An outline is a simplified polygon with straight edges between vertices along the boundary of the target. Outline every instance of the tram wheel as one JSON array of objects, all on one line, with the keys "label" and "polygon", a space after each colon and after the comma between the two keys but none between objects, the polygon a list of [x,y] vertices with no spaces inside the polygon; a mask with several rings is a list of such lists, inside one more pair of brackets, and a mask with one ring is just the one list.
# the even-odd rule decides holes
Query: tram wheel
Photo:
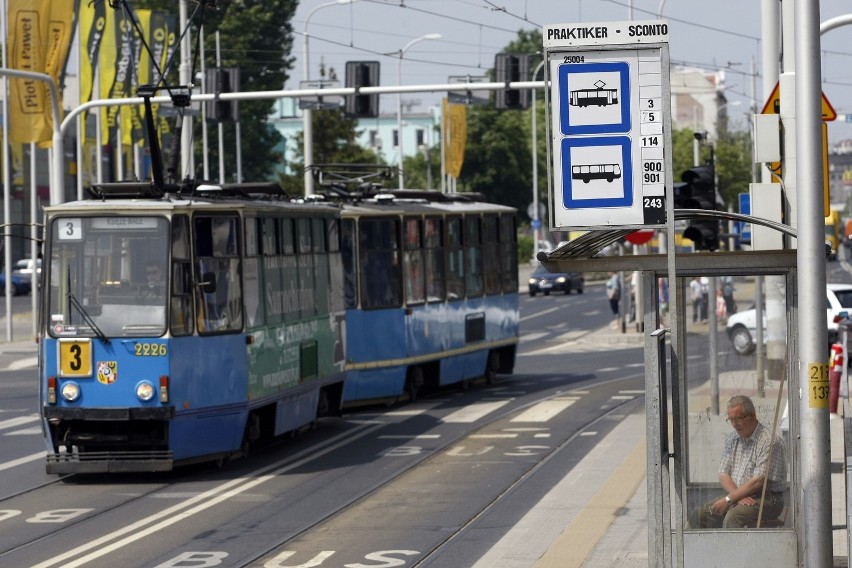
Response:
[{"label": "tram wheel", "polygon": [[405,383],[405,392],[408,396],[410,402],[415,402],[417,399],[423,384],[423,370],[419,367],[410,368]]},{"label": "tram wheel", "polygon": [[499,367],[499,354],[494,351],[489,353],[484,376],[486,384],[491,385],[495,384],[497,376],[497,370]]}]

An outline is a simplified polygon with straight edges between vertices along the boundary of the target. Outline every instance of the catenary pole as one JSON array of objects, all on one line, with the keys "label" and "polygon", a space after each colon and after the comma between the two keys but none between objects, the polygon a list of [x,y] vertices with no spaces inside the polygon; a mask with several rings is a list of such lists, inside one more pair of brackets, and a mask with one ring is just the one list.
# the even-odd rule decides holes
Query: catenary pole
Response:
[{"label": "catenary pole", "polygon": [[831,511],[825,504],[825,496],[831,495],[829,425],[828,372],[826,351],[827,333],[824,316],[826,279],[825,266],[821,104],[820,42],[819,33],[819,3],[808,0],[796,0],[795,5],[795,75],[796,154],[798,241],[797,257],[798,271],[798,339],[800,347],[799,385],[803,393],[800,402],[801,430],[800,436],[802,511],[803,553],[804,567],[832,566],[833,562]]}]

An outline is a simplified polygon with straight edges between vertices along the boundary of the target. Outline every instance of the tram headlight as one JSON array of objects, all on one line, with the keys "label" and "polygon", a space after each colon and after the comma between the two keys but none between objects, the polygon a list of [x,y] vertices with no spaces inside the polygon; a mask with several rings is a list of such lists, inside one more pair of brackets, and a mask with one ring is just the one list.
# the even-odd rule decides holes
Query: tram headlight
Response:
[{"label": "tram headlight", "polygon": [[139,399],[145,402],[149,401],[156,395],[156,391],[152,383],[148,381],[142,381],[136,385],[136,394]]},{"label": "tram headlight", "polygon": [[64,383],[61,388],[61,394],[63,398],[68,402],[73,402],[79,398],[80,394],[80,388],[78,384],[72,381]]}]

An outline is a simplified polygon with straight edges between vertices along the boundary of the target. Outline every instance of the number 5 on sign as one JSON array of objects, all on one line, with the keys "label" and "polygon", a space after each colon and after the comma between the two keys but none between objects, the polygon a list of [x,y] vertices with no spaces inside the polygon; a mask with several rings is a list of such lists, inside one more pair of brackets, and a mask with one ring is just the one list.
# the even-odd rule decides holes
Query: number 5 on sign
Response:
[{"label": "number 5 on sign", "polygon": [[87,377],[92,376],[92,366],[91,343],[88,339],[81,340],[81,339],[66,340],[60,339],[58,344],[59,368],[59,375],[63,377]]},{"label": "number 5 on sign", "polygon": [[809,382],[808,386],[809,408],[829,408],[829,377],[827,364],[823,363],[810,363],[808,366],[808,378]]}]

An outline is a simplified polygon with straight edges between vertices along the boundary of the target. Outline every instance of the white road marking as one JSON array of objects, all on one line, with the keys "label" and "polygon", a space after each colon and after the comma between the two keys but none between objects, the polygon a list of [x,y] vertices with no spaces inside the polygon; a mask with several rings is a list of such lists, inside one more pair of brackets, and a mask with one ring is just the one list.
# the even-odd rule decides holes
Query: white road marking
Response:
[{"label": "white road marking", "polygon": [[18,417],[0,421],[0,430],[13,428],[34,422],[38,422],[39,418],[38,414],[30,414],[30,415]]},{"label": "white road marking", "polygon": [[543,401],[531,407],[511,420],[511,422],[544,422],[548,421],[573,404],[579,399],[576,398],[559,398],[555,399]]},{"label": "white road marking", "polygon": [[412,436],[408,435],[382,435],[377,438],[379,439],[436,439],[442,437],[438,434],[421,434]]},{"label": "white road marking", "polygon": [[33,427],[31,428],[22,429],[13,431],[3,434],[6,436],[29,435],[41,435],[43,430],[39,427]]},{"label": "white road marking", "polygon": [[522,317],[518,320],[521,322],[534,318],[538,317],[560,310],[560,307],[553,307],[548,309],[528,315],[528,316]]},{"label": "white road marking", "polygon": [[38,364],[38,357],[30,357],[28,358],[23,358],[15,361],[8,365],[7,370],[20,370],[28,368],[37,368]]},{"label": "white road marking", "polygon": [[[328,445],[319,452],[314,448],[309,448],[290,457],[254,471],[249,476],[234,479],[177,504],[74,548],[34,566],[31,568],[46,568],[57,565],[67,568],[75,568],[86,564],[96,559],[110,554],[119,549],[169,527],[262,484],[275,479],[288,472],[327,454],[335,451],[359,438],[369,435],[380,426],[376,425],[353,434],[348,432],[332,439],[337,441]],[[77,557],[73,562],[68,560]],[[79,556],[88,552],[85,556]]]},{"label": "white road marking", "polygon": [[444,417],[442,421],[445,423],[472,423],[479,419],[509,403],[508,399],[503,401],[483,402],[475,403],[462,408]]},{"label": "white road marking", "polygon": [[7,469],[35,461],[40,459],[45,461],[46,457],[46,452],[39,452],[34,454],[6,462],[0,464],[0,472]]}]

